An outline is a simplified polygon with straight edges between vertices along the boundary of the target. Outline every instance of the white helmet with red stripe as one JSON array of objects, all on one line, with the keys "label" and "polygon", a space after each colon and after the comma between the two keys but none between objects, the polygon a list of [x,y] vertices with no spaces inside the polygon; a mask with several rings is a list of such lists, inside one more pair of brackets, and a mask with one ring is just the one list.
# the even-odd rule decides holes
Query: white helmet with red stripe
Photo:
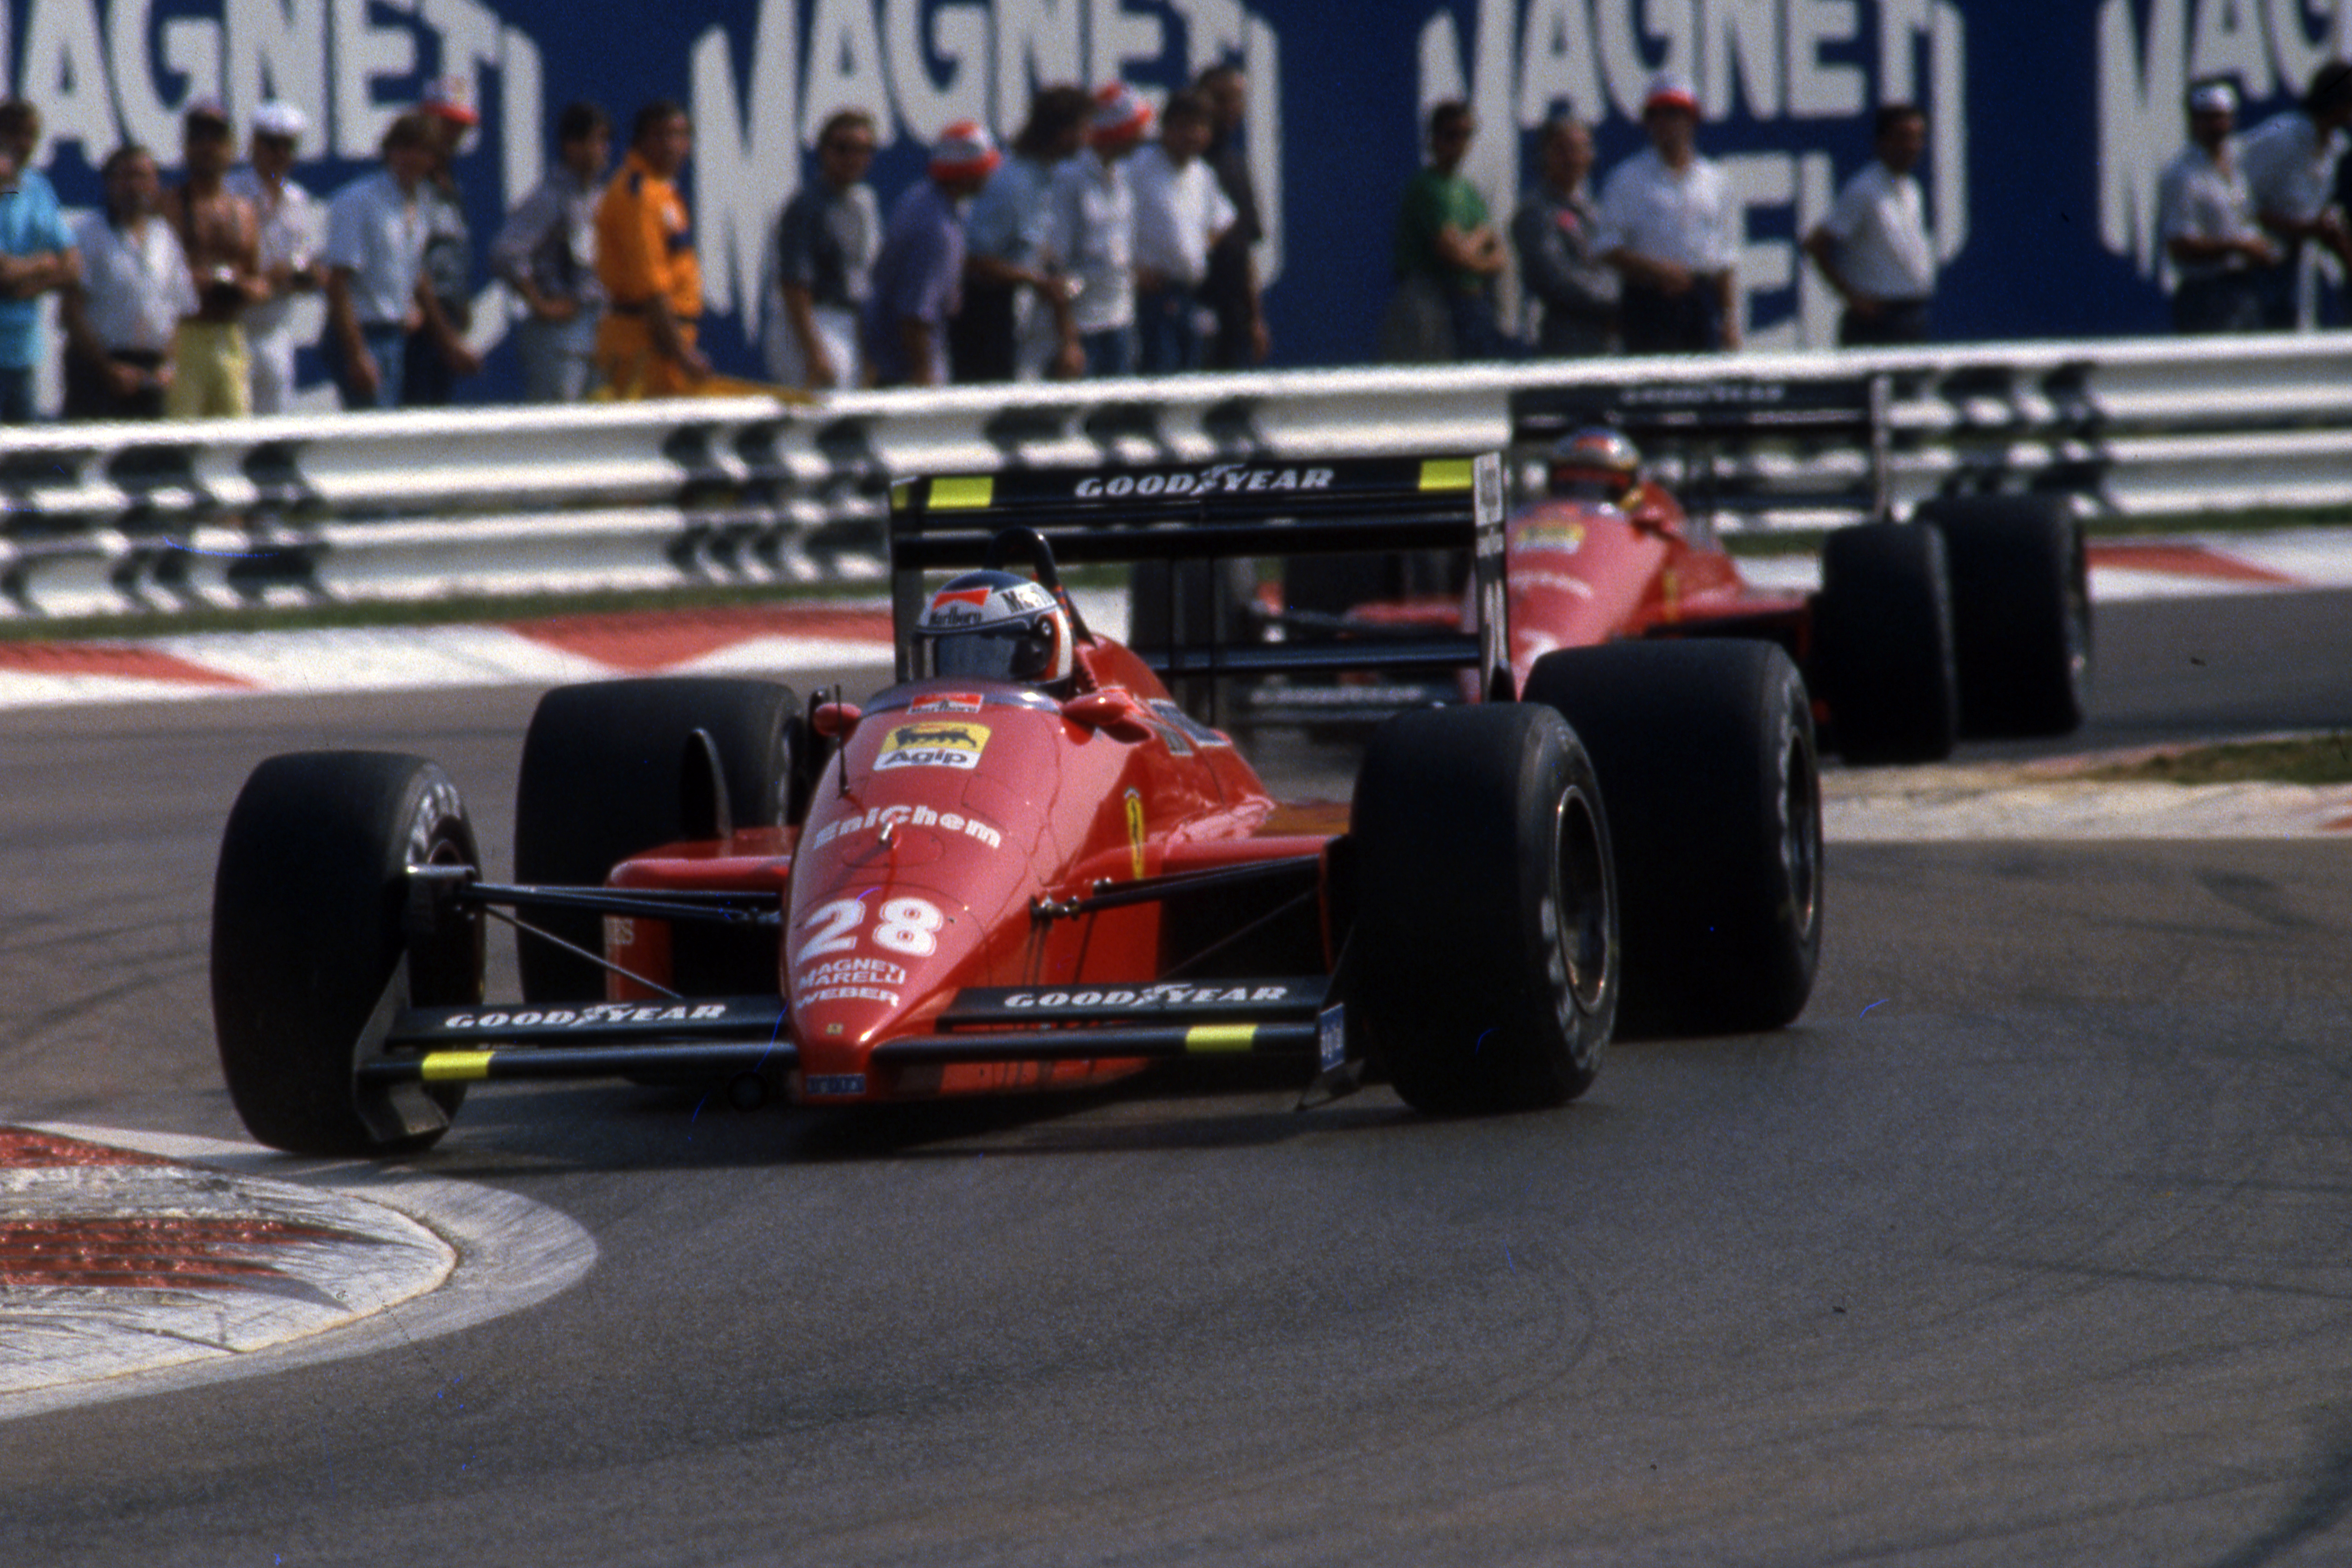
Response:
[{"label": "white helmet with red stripe", "polygon": [[967,572],[938,589],[919,620],[912,638],[916,676],[952,676],[1005,679],[1048,686],[1068,679],[1076,668],[1070,619],[1053,593],[1038,584],[1002,570]]}]

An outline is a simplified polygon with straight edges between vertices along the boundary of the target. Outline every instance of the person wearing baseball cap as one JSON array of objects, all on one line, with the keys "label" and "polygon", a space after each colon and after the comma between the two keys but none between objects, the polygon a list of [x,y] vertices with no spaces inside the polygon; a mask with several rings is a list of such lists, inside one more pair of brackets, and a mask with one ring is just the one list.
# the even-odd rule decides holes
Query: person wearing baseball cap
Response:
[{"label": "person wearing baseball cap", "polygon": [[471,77],[449,76],[434,81],[416,107],[434,132],[434,160],[422,190],[421,205],[426,226],[425,267],[427,286],[422,301],[425,321],[406,338],[402,406],[443,406],[453,399],[456,380],[479,371],[482,360],[465,339],[472,321],[471,241],[455,163],[478,123]]},{"label": "person wearing baseball cap", "polygon": [[249,356],[249,400],[255,415],[287,412],[294,388],[295,340],[291,322],[296,295],[317,292],[323,285],[318,253],[323,213],[310,194],[290,177],[299,142],[310,127],[307,116],[293,104],[273,100],[257,106],[251,117],[247,165],[233,170],[224,180],[226,187],[253,205],[258,224],[258,258],[265,296],[247,308],[243,319]]},{"label": "person wearing baseball cap", "polygon": [[1087,147],[1055,171],[1046,195],[1052,247],[1076,289],[1071,309],[1087,376],[1133,375],[1139,363],[1134,266],[1135,201],[1124,164],[1150,131],[1155,115],[1149,102],[1130,86],[1116,81],[1096,89]]},{"label": "person wearing baseball cap", "polygon": [[1736,289],[1736,211],[1727,182],[1719,168],[1695,150],[1699,102],[1688,79],[1670,71],[1654,78],[1644,97],[1643,121],[1651,145],[1618,165],[1604,185],[1600,208],[1601,256],[1623,279],[1619,325],[1627,353],[1725,351],[1740,346]]},{"label": "person wearing baseball cap", "polygon": [[2263,322],[2260,273],[2278,260],[2276,248],[2263,232],[2232,142],[2238,96],[2231,81],[2209,79],[2192,84],[2185,97],[2189,142],[2164,169],[2158,185],[2158,231],[2176,282],[2170,310],[2175,331],[2186,334],[2261,331]]},{"label": "person wearing baseball cap", "polygon": [[1927,129],[1924,111],[1911,103],[1891,103],[1879,108],[1874,123],[1875,159],[1844,185],[1828,216],[1804,237],[1801,247],[1844,304],[1839,331],[1841,347],[1914,345],[1927,341],[1936,269],[1935,251],[1925,227],[1923,197],[1913,172],[1927,149]]},{"label": "person wearing baseball cap", "polygon": [[161,216],[178,237],[197,290],[197,308],[183,319],[171,348],[173,370],[165,397],[165,413],[173,418],[241,417],[251,413],[250,354],[241,319],[246,309],[268,296],[259,260],[259,223],[254,205],[226,185],[236,145],[228,114],[215,99],[198,98],[187,104],[182,123],[185,184],[163,194]]},{"label": "person wearing baseball cap", "polygon": [[950,379],[945,330],[958,308],[966,252],[965,207],[1003,160],[988,128],[975,121],[959,121],[942,129],[930,153],[928,179],[910,187],[893,205],[875,263],[862,321],[863,346],[879,385],[945,386]]}]

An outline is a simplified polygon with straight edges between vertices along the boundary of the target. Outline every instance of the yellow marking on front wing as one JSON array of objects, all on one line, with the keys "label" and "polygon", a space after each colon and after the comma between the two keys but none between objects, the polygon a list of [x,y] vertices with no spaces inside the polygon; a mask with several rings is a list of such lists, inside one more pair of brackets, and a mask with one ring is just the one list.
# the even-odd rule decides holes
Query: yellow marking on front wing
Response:
[{"label": "yellow marking on front wing", "polygon": [[472,1081],[487,1079],[493,1052],[487,1050],[473,1051],[446,1051],[427,1053],[421,1064],[422,1079],[426,1082]]},{"label": "yellow marking on front wing", "polygon": [[1447,459],[1425,459],[1422,465],[1419,489],[1423,490],[1467,489],[1473,488],[1475,459],[1470,458],[1451,458]]},{"label": "yellow marking on front wing", "polygon": [[1185,1048],[1188,1053],[1218,1053],[1246,1052],[1251,1049],[1258,1026],[1255,1025],[1210,1025],[1188,1027],[1185,1037]]}]

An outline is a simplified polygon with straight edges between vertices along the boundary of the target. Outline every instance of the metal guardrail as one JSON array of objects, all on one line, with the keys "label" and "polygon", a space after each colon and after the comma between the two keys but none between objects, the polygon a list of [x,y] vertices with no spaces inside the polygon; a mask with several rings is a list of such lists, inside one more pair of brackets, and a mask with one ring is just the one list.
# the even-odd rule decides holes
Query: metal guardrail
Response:
[{"label": "metal guardrail", "polygon": [[1664,479],[1736,528],[1801,526],[1907,510],[1931,496],[2021,489],[2063,495],[2085,517],[2339,506],[2352,501],[2352,389],[2343,337],[2296,335],[1416,369],[1366,369],[837,395],[816,406],[744,398],[633,405],[19,428],[0,436],[0,614],[34,617],[220,605],[879,578],[887,482],[913,474],[1043,466],[1193,463],[1492,449],[1589,418],[1614,417],[1644,442]]}]

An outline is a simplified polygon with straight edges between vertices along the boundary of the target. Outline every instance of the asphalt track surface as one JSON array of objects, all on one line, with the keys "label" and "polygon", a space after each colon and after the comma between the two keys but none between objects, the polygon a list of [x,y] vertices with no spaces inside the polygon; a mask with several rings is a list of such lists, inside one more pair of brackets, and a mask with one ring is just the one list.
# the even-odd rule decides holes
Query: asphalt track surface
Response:
[{"label": "asphalt track surface", "polygon": [[[1484,1121],[1423,1121],[1381,1089],[1307,1115],[1263,1082],[910,1117],[734,1112],[642,1089],[481,1088],[424,1170],[530,1196],[587,1226],[602,1257],[581,1284],[521,1314],[373,1356],[0,1423],[0,1562],[33,1564],[613,1563],[2335,1563],[2352,1556],[2352,1089],[2349,846],[2312,841],[1832,847],[1822,983],[1798,1026],[1761,1037],[1621,1045],[1591,1095],[1563,1112]],[[0,758],[0,1074],[7,1117],[237,1135],[211,1058],[203,969],[211,860],[227,801],[263,754],[318,744],[394,746],[437,756],[466,789],[501,872],[518,735],[532,694],[501,690],[12,712]],[[2126,605],[2105,615],[2096,745],[2343,722],[2352,718],[2352,596],[2315,595]],[[1336,770],[1310,755],[1284,762],[1313,784]]]}]

